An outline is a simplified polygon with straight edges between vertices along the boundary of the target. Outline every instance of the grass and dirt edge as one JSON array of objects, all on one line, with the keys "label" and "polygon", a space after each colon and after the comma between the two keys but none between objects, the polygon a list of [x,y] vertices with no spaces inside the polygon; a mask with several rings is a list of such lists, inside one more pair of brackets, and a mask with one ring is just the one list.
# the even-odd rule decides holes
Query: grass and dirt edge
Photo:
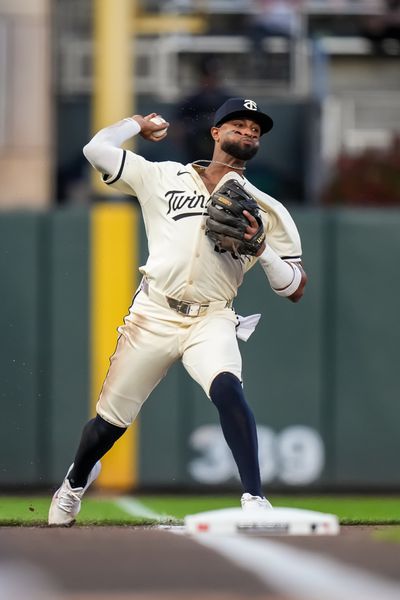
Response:
[{"label": "grass and dirt edge", "polygon": [[[140,504],[153,513],[155,517],[142,515],[128,514],[118,503],[118,498],[106,498],[88,495],[82,504],[82,509],[77,521],[78,526],[129,526],[182,525],[184,516],[205,511],[238,506],[238,496],[135,496],[135,501],[139,500]],[[397,540],[396,526],[400,526],[400,497],[326,496],[310,497],[292,496],[271,497],[274,507],[292,507],[318,511],[337,515],[342,526],[393,526],[394,532],[388,537]],[[47,525],[47,515],[50,502],[50,497],[0,496],[0,526],[21,526],[42,527]]]}]

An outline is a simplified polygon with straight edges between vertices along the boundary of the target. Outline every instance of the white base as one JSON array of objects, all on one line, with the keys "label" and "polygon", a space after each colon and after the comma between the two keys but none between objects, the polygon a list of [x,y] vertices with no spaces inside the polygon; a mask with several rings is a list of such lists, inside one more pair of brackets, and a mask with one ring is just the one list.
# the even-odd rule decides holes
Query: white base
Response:
[{"label": "white base", "polygon": [[193,534],[239,534],[243,533],[275,535],[337,535],[340,529],[338,519],[335,515],[308,510],[289,508],[275,508],[268,510],[248,510],[244,511],[240,508],[228,508],[189,515],[185,517],[184,521],[186,533]]}]

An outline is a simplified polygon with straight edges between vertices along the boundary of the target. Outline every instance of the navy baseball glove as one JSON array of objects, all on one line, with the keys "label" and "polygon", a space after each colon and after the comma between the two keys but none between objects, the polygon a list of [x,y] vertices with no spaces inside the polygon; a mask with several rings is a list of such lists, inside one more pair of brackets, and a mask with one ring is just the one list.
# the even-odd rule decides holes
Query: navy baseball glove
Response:
[{"label": "navy baseball glove", "polygon": [[[206,235],[215,242],[217,251],[230,251],[234,256],[241,255],[256,255],[265,240],[265,233],[258,205],[254,198],[243,188],[237,180],[232,179],[225,182],[211,197],[207,208],[208,216],[206,223]],[[256,220],[259,226],[257,231],[250,240],[243,239],[250,222],[243,213],[246,209]]]}]

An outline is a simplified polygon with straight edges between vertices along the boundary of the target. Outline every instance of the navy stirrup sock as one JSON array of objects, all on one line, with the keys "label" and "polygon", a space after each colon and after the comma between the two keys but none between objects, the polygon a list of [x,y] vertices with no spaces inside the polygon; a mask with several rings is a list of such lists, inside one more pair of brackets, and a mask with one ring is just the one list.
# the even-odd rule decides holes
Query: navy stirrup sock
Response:
[{"label": "navy stirrup sock", "polygon": [[118,427],[107,422],[98,415],[95,418],[90,420],[85,426],[83,430],[81,439],[74,462],[74,466],[68,476],[68,480],[73,488],[82,487],[86,485],[89,474],[96,463],[113,445],[117,439],[122,436],[127,428]]},{"label": "navy stirrup sock", "polygon": [[245,399],[241,384],[237,377],[228,372],[223,372],[214,379],[210,389],[210,396],[218,411],[222,430],[226,441],[232,453],[238,468],[244,491],[253,495],[262,496],[258,456],[258,446],[256,426],[254,416]]}]

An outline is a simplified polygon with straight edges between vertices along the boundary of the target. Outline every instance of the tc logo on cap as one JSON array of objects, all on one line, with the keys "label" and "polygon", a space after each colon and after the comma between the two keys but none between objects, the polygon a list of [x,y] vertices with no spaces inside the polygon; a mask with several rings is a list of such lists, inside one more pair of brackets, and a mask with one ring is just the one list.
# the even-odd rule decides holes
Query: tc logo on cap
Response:
[{"label": "tc logo on cap", "polygon": [[250,99],[246,99],[244,102],[244,107],[250,110],[254,110],[257,111],[258,109],[256,102]]},{"label": "tc logo on cap", "polygon": [[213,126],[218,127],[227,121],[234,119],[248,119],[256,121],[260,125],[261,131],[261,135],[270,131],[273,126],[273,120],[266,114],[259,110],[257,103],[251,99],[246,99],[242,97],[233,97],[225,101],[216,111],[214,117]]}]

